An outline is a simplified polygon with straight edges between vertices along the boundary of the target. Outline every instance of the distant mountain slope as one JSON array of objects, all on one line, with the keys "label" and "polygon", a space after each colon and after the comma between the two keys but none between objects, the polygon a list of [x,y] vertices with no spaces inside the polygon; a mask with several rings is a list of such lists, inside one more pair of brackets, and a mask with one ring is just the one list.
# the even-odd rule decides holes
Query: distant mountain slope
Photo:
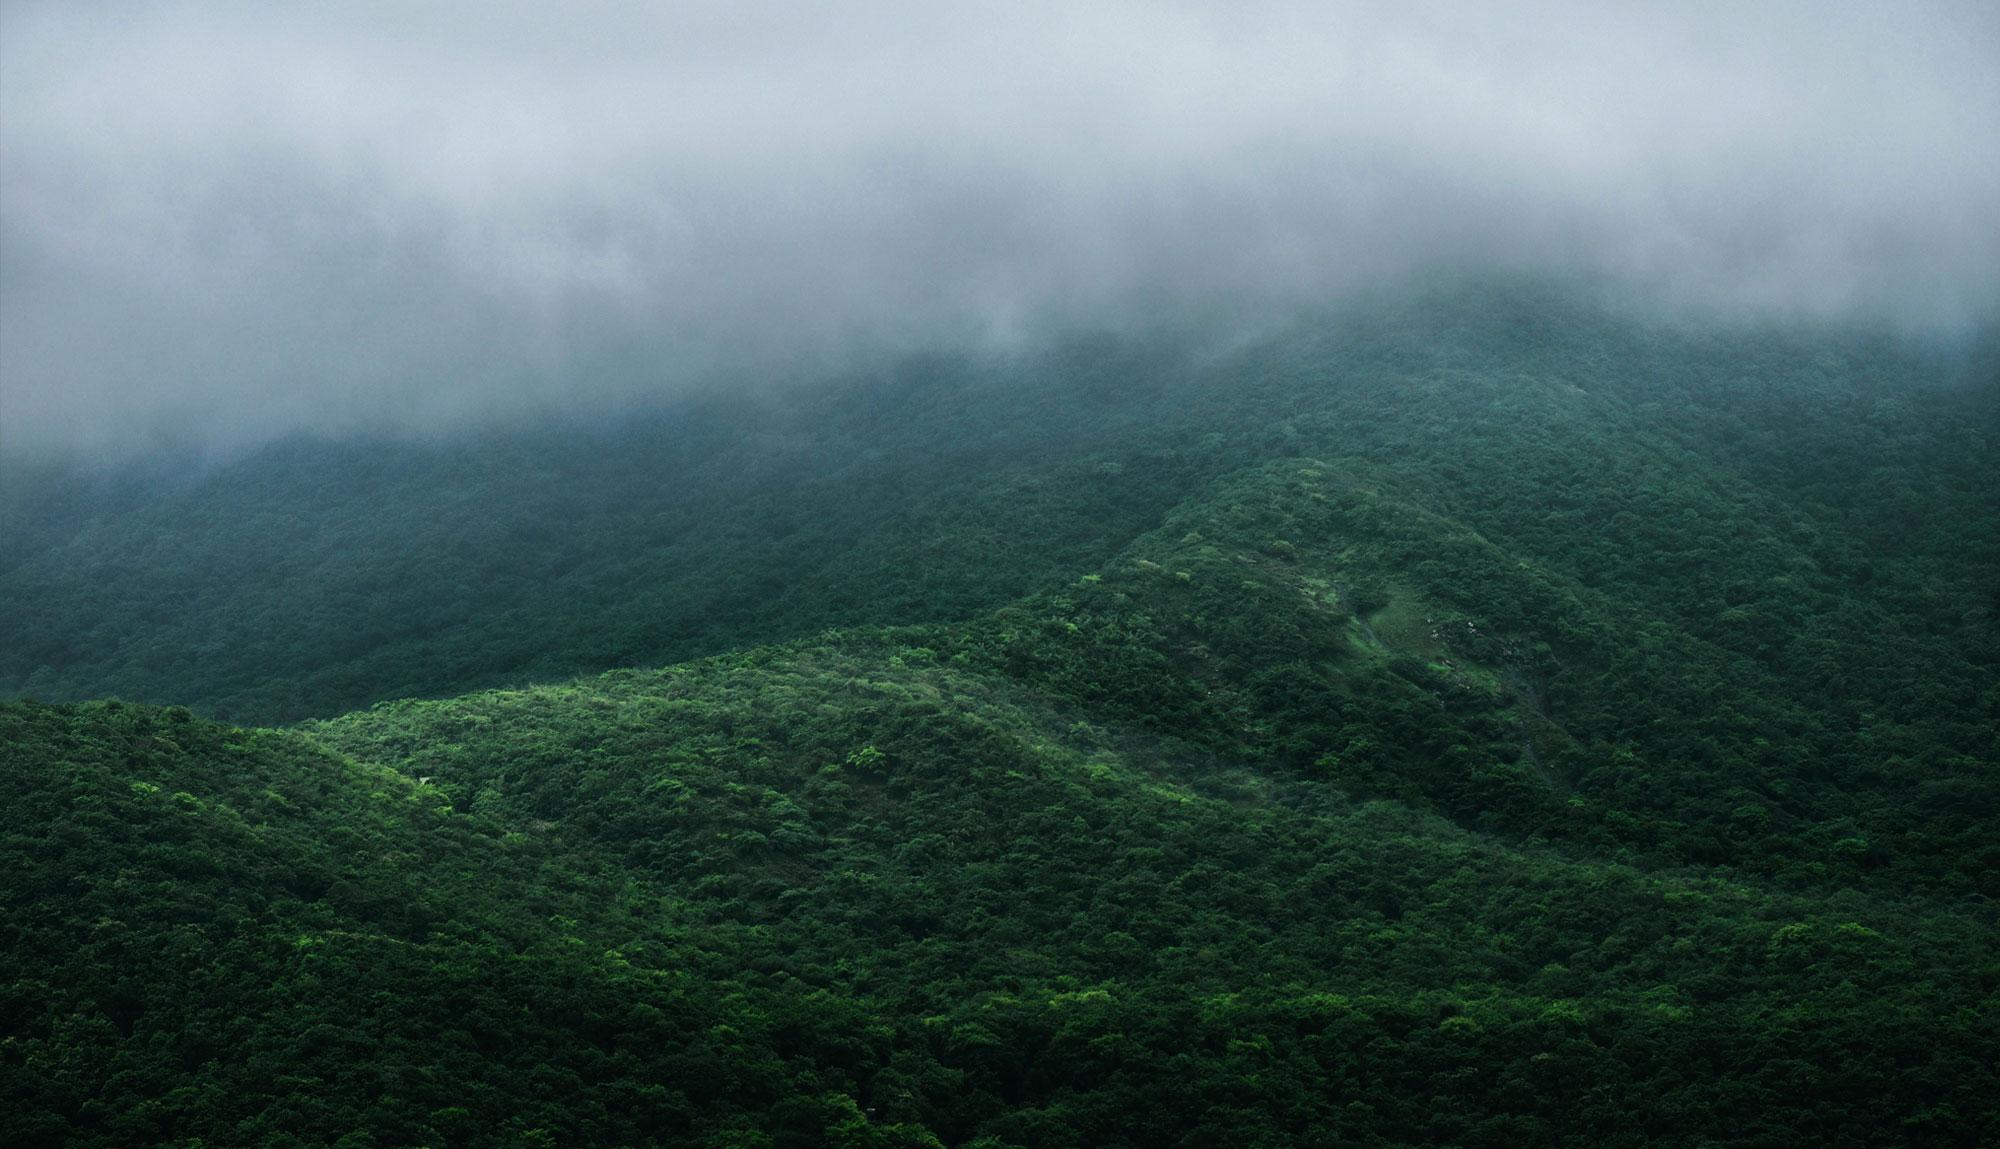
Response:
[{"label": "distant mountain slope", "polygon": [[7,680],[14,690],[48,698],[109,693],[160,700],[187,699],[214,713],[280,720],[334,712],[371,701],[704,653],[843,620],[948,618],[1028,591],[1069,565],[1093,563],[1164,508],[1171,495],[1136,473],[1118,501],[1078,504],[1072,466],[1038,451],[1013,459],[982,451],[970,460],[871,459],[853,442],[790,444],[759,439],[758,428],[777,417],[751,403],[731,412],[744,434],[661,422],[602,434],[560,433],[485,441],[459,449],[373,443],[297,444],[271,450],[142,506],[98,518],[5,575],[8,609],[0,618]]},{"label": "distant mountain slope", "polygon": [[[1993,403],[1945,378],[1953,368],[1865,334],[1834,330],[1724,330],[1636,319],[1554,291],[1513,285],[1389,297],[1221,348],[1188,335],[1079,339],[1053,353],[1006,362],[916,359],[889,373],[766,398],[690,400],[620,426],[495,433],[434,444],[286,443],[143,500],[126,484],[27,484],[0,524],[0,692],[51,699],[122,695],[255,722],[328,715],[384,698],[443,694],[627,665],[655,665],[840,625],[962,619],[1094,567],[1215,478],[1275,457],[1350,458],[1385,468],[1404,497],[1456,518],[1526,558],[1665,610],[1676,625],[1794,666],[1816,664],[1809,630],[1867,610],[1992,668],[2000,566]],[[1837,667],[1830,675],[1864,690],[1875,674]]]}]

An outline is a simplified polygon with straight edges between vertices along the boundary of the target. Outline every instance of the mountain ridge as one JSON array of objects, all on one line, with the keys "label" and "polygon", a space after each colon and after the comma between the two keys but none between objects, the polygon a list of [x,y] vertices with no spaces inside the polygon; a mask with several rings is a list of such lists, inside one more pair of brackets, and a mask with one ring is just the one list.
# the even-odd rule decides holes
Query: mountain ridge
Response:
[{"label": "mountain ridge", "polygon": [[[679,567],[619,531],[653,504],[569,522],[564,510],[658,483],[656,441],[541,464],[582,484],[568,493],[499,453],[437,489],[437,504],[401,525],[368,522],[403,480],[304,463],[272,491],[187,488],[168,509],[118,508],[4,575],[13,604],[60,582],[46,617],[9,608],[6,632],[42,652],[81,610],[99,623],[61,640],[90,657],[42,682],[172,681],[210,711],[280,700],[299,725],[243,730],[175,705],[0,702],[5,1138],[14,1143],[872,1145],[1971,1143],[1995,1126],[2000,870],[2000,692],[1982,581],[1999,555],[1980,425],[1894,358],[1828,376],[1781,338],[1773,352],[1804,380],[1771,402],[1618,371],[1621,346],[1645,364],[1739,353],[1528,302],[1479,297],[1400,329],[1267,340],[1171,381],[1172,418],[1114,345],[1087,350],[1051,394],[1100,366],[1102,421],[1044,440],[1045,452],[944,452],[904,472],[829,448],[830,470],[776,470],[705,501]],[[128,566],[108,599],[90,581],[193,518],[216,526],[158,540],[186,556],[241,540],[200,619],[281,623],[261,645],[188,647],[145,612],[176,600],[197,568]],[[575,674],[499,672],[512,651],[559,640],[600,661],[730,603],[684,659]],[[249,609],[323,576],[342,545],[357,547],[345,594],[403,591],[376,619]],[[1020,391],[953,408],[966,383],[912,378],[930,408],[896,433],[917,439],[1005,412]],[[558,592],[485,622],[460,581],[504,553],[514,579]],[[380,641],[395,618],[450,601],[435,663]],[[402,568],[387,541],[507,508],[507,490],[540,490],[530,511],[470,523]],[[327,713],[343,697],[470,676],[514,682]],[[829,445],[881,416],[828,398]],[[268,552],[221,511],[234,497],[280,535]],[[1850,422],[1845,390],[1903,401],[1877,421]],[[255,586],[230,572],[271,552],[295,565]],[[1859,435],[1876,465],[1843,473],[1834,449]],[[1912,499],[1935,511],[1911,530],[1882,530]]]}]

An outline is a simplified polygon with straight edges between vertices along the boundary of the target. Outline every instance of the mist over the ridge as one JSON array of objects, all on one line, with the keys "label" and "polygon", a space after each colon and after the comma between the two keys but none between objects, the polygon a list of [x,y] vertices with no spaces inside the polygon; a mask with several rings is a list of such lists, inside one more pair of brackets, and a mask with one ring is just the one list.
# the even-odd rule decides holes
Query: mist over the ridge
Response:
[{"label": "mist over the ridge", "polygon": [[981,9],[901,2],[836,5],[108,5],[6,4],[0,23],[0,451],[129,446],[158,431],[239,443],[301,427],[426,426],[556,403],[600,404],[709,375],[795,373],[859,348],[1006,341],[1040,329],[1175,312],[1289,306],[1416,271],[1489,268],[1592,275],[1729,311],[1856,315],[1942,332],[1989,315],[2000,300],[2000,13],[1977,3],[1786,4],[1012,4]]}]

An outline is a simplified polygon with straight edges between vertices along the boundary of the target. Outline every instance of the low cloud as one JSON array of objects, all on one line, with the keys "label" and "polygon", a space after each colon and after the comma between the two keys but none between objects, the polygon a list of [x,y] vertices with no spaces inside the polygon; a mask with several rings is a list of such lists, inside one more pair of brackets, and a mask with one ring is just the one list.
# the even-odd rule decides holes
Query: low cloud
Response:
[{"label": "low cloud", "polygon": [[1999,16],[1987,4],[1004,4],[969,10],[940,4],[5,5],[0,17],[0,449],[126,447],[161,432],[236,443],[303,427],[423,426],[551,404],[604,404],[700,378],[794,375],[864,348],[1017,339],[1043,328],[1189,309],[1283,307],[1418,271],[1495,268],[1590,274],[1720,310],[1867,316],[1933,332],[1958,329],[2000,306]]}]

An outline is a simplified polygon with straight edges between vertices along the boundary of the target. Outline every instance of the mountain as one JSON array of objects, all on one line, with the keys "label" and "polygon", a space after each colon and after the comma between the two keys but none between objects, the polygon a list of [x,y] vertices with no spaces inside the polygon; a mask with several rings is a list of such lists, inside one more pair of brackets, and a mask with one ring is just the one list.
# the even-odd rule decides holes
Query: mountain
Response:
[{"label": "mountain", "polygon": [[1857,329],[1669,321],[1518,283],[1385,296],[1225,341],[1202,331],[1077,337],[1034,356],[921,359],[812,390],[685,399],[640,420],[404,441],[293,442],[167,482],[45,470],[12,484],[0,640],[9,691],[44,699],[4,706],[4,1139],[21,1144],[1285,1145],[1290,1144],[1970,1144],[1997,1128],[2000,950],[2000,484],[1989,465],[2000,409],[1984,367]]},{"label": "mountain", "polygon": [[[8,475],[0,602],[0,693],[70,700],[113,694],[255,723],[327,716],[386,697],[433,696],[630,665],[657,665],[841,625],[960,619],[1092,569],[1215,479],[1277,457],[1352,459],[1385,468],[1401,493],[1558,572],[1675,610],[1678,622],[1737,646],[1776,646],[1787,600],[1876,602],[1930,636],[1993,619],[2000,554],[1988,528],[1997,492],[1986,458],[2000,415],[1991,386],[1953,386],[1958,366],[1863,331],[1703,327],[1630,318],[1563,291],[1510,286],[1387,297],[1223,342],[1213,331],[1074,337],[1050,352],[994,358],[927,356],[816,388],[689,397],[642,417],[413,440],[291,440],[207,471],[143,476],[153,498],[94,474]],[[1764,564],[1729,552],[1752,535],[1773,552]]]}]

